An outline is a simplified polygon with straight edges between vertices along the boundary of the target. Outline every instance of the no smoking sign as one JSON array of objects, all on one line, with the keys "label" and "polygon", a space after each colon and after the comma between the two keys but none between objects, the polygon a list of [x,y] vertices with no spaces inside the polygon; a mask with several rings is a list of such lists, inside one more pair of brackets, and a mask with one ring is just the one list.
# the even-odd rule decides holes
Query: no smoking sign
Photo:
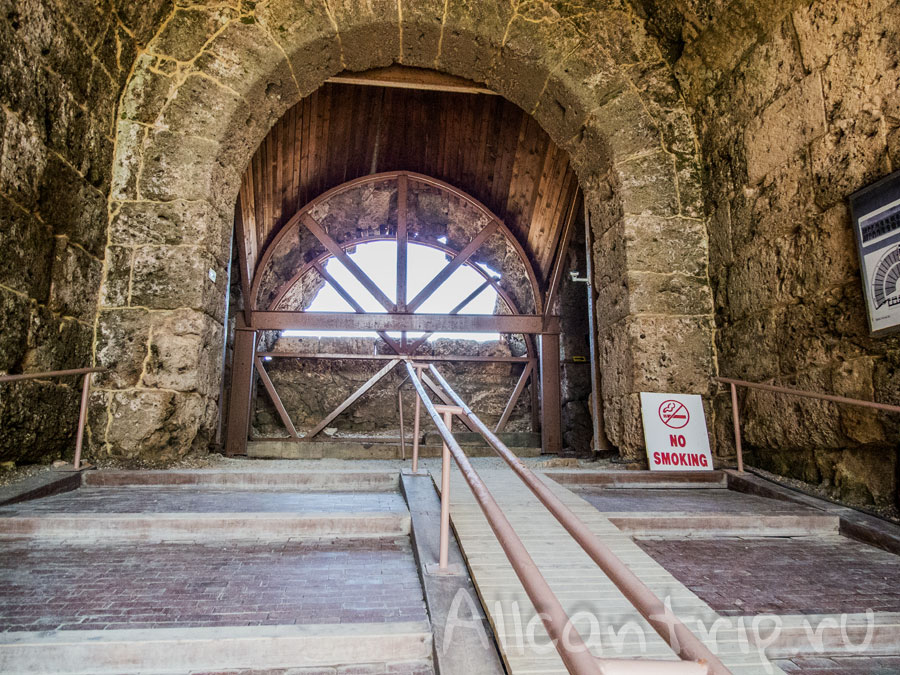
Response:
[{"label": "no smoking sign", "polygon": [[641,396],[643,425],[650,470],[672,471],[681,470],[712,470],[713,466],[702,399],[699,395],[688,395],[653,393],[643,392]]}]

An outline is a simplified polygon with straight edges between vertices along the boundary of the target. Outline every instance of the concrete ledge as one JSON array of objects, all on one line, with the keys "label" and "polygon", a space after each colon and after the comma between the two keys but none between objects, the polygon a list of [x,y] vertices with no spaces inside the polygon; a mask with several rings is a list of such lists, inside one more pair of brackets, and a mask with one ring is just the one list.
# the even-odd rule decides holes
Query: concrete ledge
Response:
[{"label": "concrete ledge", "polygon": [[0,488],[0,506],[8,505],[49,496],[74,490],[82,485],[82,473],[56,472],[51,470],[28,478],[23,481]]},{"label": "concrete ledge", "polygon": [[694,488],[723,488],[727,486],[725,473],[721,471],[669,471],[665,472],[637,471],[574,471],[549,469],[541,471],[559,484],[570,486],[601,486],[607,488],[675,488],[679,489]]},{"label": "concrete ledge", "polygon": [[265,540],[329,537],[381,537],[407,535],[410,530],[410,519],[407,512],[381,512],[343,513],[312,513],[303,515],[294,513],[207,513],[95,514],[47,514],[39,517],[23,516],[0,518],[0,538],[9,537],[34,536],[86,542],[108,540],[120,541]]},{"label": "concrete ledge", "polygon": [[[402,459],[400,445],[396,443],[368,443],[349,441],[323,441],[260,440],[247,442],[247,456],[251,458],[264,459],[326,459],[395,460]],[[467,456],[473,457],[495,456],[493,449],[486,446],[469,445],[465,447]],[[541,447],[510,447],[517,456],[528,457],[536,457],[541,455]],[[420,457],[440,457],[442,446],[438,444],[432,445],[420,445]],[[410,444],[406,449],[406,459],[410,460],[412,449]]]},{"label": "concrete ledge", "polygon": [[222,486],[250,489],[288,489],[306,491],[396,491],[399,487],[399,478],[396,471],[343,471],[265,472],[206,470],[185,470],[181,471],[95,471],[84,475],[84,485],[94,487],[171,485]]},{"label": "concrete ledge", "polygon": [[179,628],[150,630],[56,631],[0,634],[0,672],[34,675],[51,673],[65,675],[149,672],[167,673],[222,670],[315,667],[427,660],[431,657],[431,632],[428,622],[398,622],[375,624],[332,624],[256,627]]},{"label": "concrete ledge", "polygon": [[849,538],[881,548],[895,554],[900,555],[900,526],[868,514],[789,489],[753,474],[728,470],[726,474],[729,489],[740,492],[798,504],[817,509],[829,515],[839,518],[839,533]]},{"label": "concrete ledge", "polygon": [[630,513],[602,513],[620,530],[635,536],[655,536],[697,539],[728,536],[785,537],[838,534],[839,518],[828,515],[782,515],[698,514],[665,512],[636,514]]},{"label": "concrete ledge", "polygon": [[[828,614],[779,616],[779,628],[773,632],[772,620],[767,619],[761,623],[761,637],[768,658],[788,658],[799,655],[818,656],[847,656],[851,655],[868,656],[900,655],[900,613],[879,612],[870,614],[855,614],[833,615]],[[740,617],[735,624],[741,619],[748,628],[753,626],[754,617]],[[753,631],[747,631],[750,636],[754,635]]]}]

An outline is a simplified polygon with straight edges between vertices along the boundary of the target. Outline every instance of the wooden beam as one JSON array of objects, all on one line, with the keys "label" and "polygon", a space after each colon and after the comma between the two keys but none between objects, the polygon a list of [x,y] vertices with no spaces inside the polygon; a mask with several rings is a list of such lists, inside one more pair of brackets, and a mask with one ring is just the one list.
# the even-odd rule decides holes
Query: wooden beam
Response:
[{"label": "wooden beam", "polygon": [[310,440],[329,425],[328,424],[354,403],[395,367],[403,359],[393,359],[352,394],[332,412],[328,415],[303,438],[306,440]]},{"label": "wooden beam", "polygon": [[[484,290],[491,285],[491,280],[486,280],[476,289],[471,293],[448,313],[452,315],[456,315],[480,294]],[[408,347],[407,353],[414,354],[416,350],[430,338],[433,333],[426,333]]]},{"label": "wooden beam", "polygon": [[412,313],[425,301],[462,265],[474,254],[495,231],[499,225],[498,220],[493,220],[485,226],[467,246],[457,255],[425,286],[407,306],[407,311]]},{"label": "wooden beam", "polygon": [[458,315],[436,314],[403,314],[315,312],[259,311],[251,313],[253,330],[292,330],[309,329],[327,331],[356,330],[360,331],[455,332],[495,332],[507,334],[539,334],[543,333],[558,334],[560,330],[559,317],[535,315]]},{"label": "wooden beam", "polygon": [[[456,405],[452,398],[447,394],[423,372],[420,380],[425,384],[448,406],[456,406]],[[477,426],[469,420],[467,416],[460,414],[460,418],[468,429],[473,432],[479,433]]]},{"label": "wooden beam", "polygon": [[[317,262],[312,265],[316,272],[332,286],[335,290],[351,307],[356,313],[365,314],[365,311],[349,293],[323,266]],[[402,352],[398,344],[383,331],[376,332],[399,356]]]},{"label": "wooden beam", "polygon": [[303,224],[326,248],[329,252],[343,264],[347,269],[382,306],[389,312],[396,312],[396,306],[349,256],[328,234],[320,224],[307,213],[304,213],[301,218]]},{"label": "wooden beam", "polygon": [[519,399],[534,368],[534,362],[529,360],[524,369],[514,389],[501,417],[494,430],[495,434],[503,431]]},{"label": "wooden beam", "polygon": [[263,365],[261,358],[257,356],[255,363],[261,379],[267,392],[277,411],[282,422],[292,438],[300,438],[268,374]]},{"label": "wooden beam", "polygon": [[579,200],[576,194],[571,203],[565,221],[562,234],[560,238],[545,298],[544,313],[549,314],[555,301],[562,276],[564,273],[563,267],[567,256],[567,250],[573,234],[574,228],[575,215],[577,212],[577,205]]},{"label": "wooden beam", "polygon": [[406,312],[407,290],[408,254],[408,223],[407,204],[408,182],[406,174],[398,176],[397,231],[396,237],[397,241],[397,311]]},{"label": "wooden beam", "polygon": [[393,65],[387,67],[369,70],[359,73],[346,71],[326,79],[330,83],[388,87],[419,90],[477,94],[496,95],[493,91],[478,83],[467,79],[427,69],[405,66]]}]

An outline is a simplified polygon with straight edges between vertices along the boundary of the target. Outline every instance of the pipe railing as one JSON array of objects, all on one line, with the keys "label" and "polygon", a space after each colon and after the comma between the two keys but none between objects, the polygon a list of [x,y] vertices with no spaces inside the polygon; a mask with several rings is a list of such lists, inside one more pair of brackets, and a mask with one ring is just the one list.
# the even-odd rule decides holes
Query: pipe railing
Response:
[{"label": "pipe railing", "polygon": [[820,400],[896,413],[900,413],[900,406],[885,404],[869,401],[778,386],[752,382],[735,378],[715,377],[714,380],[721,383],[730,385],[733,416],[733,423],[738,469],[739,473],[743,471],[742,441],[740,427],[740,417],[737,393],[737,387],[741,387]]},{"label": "pipe railing", "polygon": [[[481,424],[448,386],[436,369],[431,369],[447,393],[457,402],[456,406],[435,406],[426,393],[418,373],[408,361],[406,367],[420,401],[430,416],[443,440],[441,494],[442,503],[440,569],[447,570],[447,551],[449,538],[450,456],[454,459],[486,518],[500,545],[544,625],[551,640],[569,672],[575,675],[698,675],[711,672],[703,661],[638,661],[597,659],[593,656],[521,540],[453,436],[448,423],[453,414],[469,417],[480,429]],[[711,655],[710,663],[719,661]],[[724,668],[714,672],[728,673]]]},{"label": "pipe railing", "polygon": [[84,431],[86,425],[87,407],[90,390],[90,374],[106,372],[106,368],[81,368],[37,373],[32,373],[8,375],[0,375],[0,383],[53,378],[71,376],[84,375],[76,440],[76,446],[73,466],[76,471],[80,470]]}]

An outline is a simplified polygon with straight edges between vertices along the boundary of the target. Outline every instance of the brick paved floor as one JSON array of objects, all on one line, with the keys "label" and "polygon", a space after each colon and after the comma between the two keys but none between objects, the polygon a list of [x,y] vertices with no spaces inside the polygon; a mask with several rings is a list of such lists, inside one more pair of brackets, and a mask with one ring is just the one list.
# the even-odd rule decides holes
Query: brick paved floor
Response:
[{"label": "brick paved floor", "polygon": [[37,515],[49,513],[162,513],[191,512],[195,513],[236,512],[344,512],[407,511],[406,503],[400,494],[387,492],[305,493],[273,491],[200,488],[195,486],[169,487],[154,487],[96,488],[85,488],[41,499],[0,508],[0,517],[12,515]]},{"label": "brick paved floor", "polygon": [[773,662],[787,674],[801,673],[805,675],[897,675],[900,671],[900,656],[867,657],[863,656],[835,656],[831,657],[798,657],[788,660],[778,660]]},{"label": "brick paved floor", "polygon": [[635,542],[715,610],[727,615],[751,615],[763,613],[792,614],[863,612],[870,607],[875,611],[900,611],[900,557],[839,536],[817,538],[780,538],[697,540],[639,540]]},{"label": "brick paved floor", "polygon": [[770,515],[816,513],[820,512],[796,504],[740,493],[725,489],[608,489],[596,487],[582,487],[575,490],[577,494],[589,502],[602,512],[675,512]]},{"label": "brick paved floor", "polygon": [[299,668],[264,670],[243,670],[216,672],[192,673],[190,675],[435,675],[431,663],[425,662],[403,662],[401,663],[377,664],[360,664],[348,666],[339,666],[335,668]]},{"label": "brick paved floor", "polygon": [[216,626],[280,625],[298,623],[345,623],[425,620],[426,612],[409,538],[390,539],[348,539],[271,543],[226,543],[82,545],[38,539],[5,540],[0,548],[0,631],[28,631],[58,629],[96,629]]}]

